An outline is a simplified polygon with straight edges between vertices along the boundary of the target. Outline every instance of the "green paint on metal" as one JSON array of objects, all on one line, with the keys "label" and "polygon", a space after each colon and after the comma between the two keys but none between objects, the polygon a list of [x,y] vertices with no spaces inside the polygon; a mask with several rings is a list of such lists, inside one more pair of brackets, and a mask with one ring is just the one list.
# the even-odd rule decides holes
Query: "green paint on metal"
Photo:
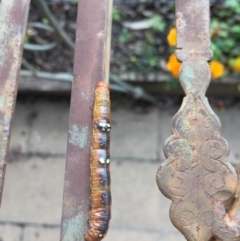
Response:
[{"label": "green paint on metal", "polygon": [[79,127],[76,125],[74,125],[70,127],[69,134],[69,143],[73,144],[74,145],[81,147],[79,148],[84,148],[86,146],[88,133],[89,133],[88,128],[89,127]]},{"label": "green paint on metal", "polygon": [[5,105],[5,96],[1,95],[3,96],[0,96],[0,110],[4,110],[3,109]]},{"label": "green paint on metal", "polygon": [[185,66],[182,71],[182,78],[186,79],[185,80],[185,82],[191,83],[192,81],[195,77],[195,75],[194,70],[192,66]]},{"label": "green paint on metal", "polygon": [[[63,230],[64,236],[62,240],[63,241],[80,241],[80,238],[84,236],[85,228],[84,229],[86,220],[85,215],[80,213],[76,216],[68,220],[63,223]],[[85,241],[83,240],[82,240],[81,241]]]}]

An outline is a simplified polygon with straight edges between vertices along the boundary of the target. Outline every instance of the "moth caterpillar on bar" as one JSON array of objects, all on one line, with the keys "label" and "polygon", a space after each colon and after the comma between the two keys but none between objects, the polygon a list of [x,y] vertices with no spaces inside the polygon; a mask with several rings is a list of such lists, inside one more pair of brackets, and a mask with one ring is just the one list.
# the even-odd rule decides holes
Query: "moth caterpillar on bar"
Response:
[{"label": "moth caterpillar on bar", "polygon": [[99,82],[96,87],[93,114],[93,132],[92,136],[91,157],[90,170],[91,168],[90,178],[91,198],[91,209],[89,213],[89,228],[85,236],[85,241],[98,241],[105,237],[108,229],[109,223],[111,216],[111,204],[110,181],[110,169],[109,171],[110,157],[109,152],[110,132],[111,128],[110,123],[110,97],[108,84],[104,82]]}]

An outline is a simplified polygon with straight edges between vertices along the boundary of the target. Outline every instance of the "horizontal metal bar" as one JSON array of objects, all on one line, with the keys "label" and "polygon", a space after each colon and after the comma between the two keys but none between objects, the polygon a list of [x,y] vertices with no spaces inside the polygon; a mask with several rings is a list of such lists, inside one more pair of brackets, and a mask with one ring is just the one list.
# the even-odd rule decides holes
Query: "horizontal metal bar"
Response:
[{"label": "horizontal metal bar", "polygon": [[[166,4],[173,3],[175,3],[175,0],[114,0],[114,5],[129,5],[146,4],[162,3]],[[47,3],[47,4],[51,5],[60,4],[74,4],[75,2],[76,1],[66,0],[48,0]],[[220,4],[224,3],[224,0],[210,0],[210,3],[213,4]]]}]

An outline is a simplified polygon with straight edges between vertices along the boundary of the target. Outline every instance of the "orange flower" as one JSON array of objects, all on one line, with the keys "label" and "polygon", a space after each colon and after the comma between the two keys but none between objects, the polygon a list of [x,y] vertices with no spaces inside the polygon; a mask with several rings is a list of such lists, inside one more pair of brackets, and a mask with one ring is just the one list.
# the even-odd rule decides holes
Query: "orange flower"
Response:
[{"label": "orange flower", "polygon": [[169,33],[167,37],[168,43],[170,46],[175,46],[176,45],[176,41],[177,35],[176,28],[172,28]]},{"label": "orange flower", "polygon": [[225,68],[223,64],[221,62],[214,60],[210,62],[210,67],[212,75],[212,78],[215,79],[221,77],[224,73]]},{"label": "orange flower", "polygon": [[232,70],[238,72],[240,72],[240,57],[238,57],[234,59],[230,59],[229,61],[229,65]]},{"label": "orange flower", "polygon": [[167,68],[171,73],[174,77],[178,77],[179,76],[179,72],[181,65],[181,64],[177,59],[175,54],[171,54],[168,60],[167,67]]}]

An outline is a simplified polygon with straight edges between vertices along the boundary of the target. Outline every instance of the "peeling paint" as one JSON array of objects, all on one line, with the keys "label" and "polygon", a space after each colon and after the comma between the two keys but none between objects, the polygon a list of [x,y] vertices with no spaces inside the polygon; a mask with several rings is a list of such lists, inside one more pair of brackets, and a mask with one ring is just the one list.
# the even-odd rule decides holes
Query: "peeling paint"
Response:
[{"label": "peeling paint", "polygon": [[74,126],[70,126],[69,135],[69,143],[73,144],[74,145],[81,147],[79,148],[84,148],[86,145],[87,141],[87,137],[89,133],[88,128],[89,127],[79,127],[76,125],[72,125]]},{"label": "peeling paint", "polygon": [[85,226],[86,219],[83,214],[81,214],[81,213],[76,216],[70,219],[65,221],[63,224],[63,231],[64,235],[62,241],[79,241],[79,238],[84,236],[85,228],[84,224]]}]

